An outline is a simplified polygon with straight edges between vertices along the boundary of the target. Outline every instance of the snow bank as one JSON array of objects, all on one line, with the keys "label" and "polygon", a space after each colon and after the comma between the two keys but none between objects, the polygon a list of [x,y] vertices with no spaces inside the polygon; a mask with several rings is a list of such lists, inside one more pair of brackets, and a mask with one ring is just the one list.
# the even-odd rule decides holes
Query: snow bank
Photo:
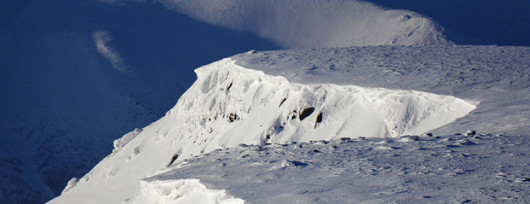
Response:
[{"label": "snow bank", "polygon": [[447,43],[438,26],[431,20],[414,12],[403,10],[385,10],[371,3],[348,0],[310,1],[306,0],[276,1],[271,0],[255,1],[222,0],[213,2],[206,0],[185,1],[181,0],[159,0],[168,8],[173,9],[197,20],[232,29],[254,33],[264,38],[272,40],[282,46],[292,48],[336,47],[374,45],[410,45]]},{"label": "snow bank", "polygon": [[135,204],[143,204],[147,203],[156,204],[185,204],[190,203],[213,204],[244,204],[243,200],[237,198],[233,198],[226,195],[224,190],[214,190],[208,189],[197,179],[181,179],[179,180],[175,180],[163,181],[159,180],[149,181],[142,180],[140,186],[140,194],[128,203]]}]

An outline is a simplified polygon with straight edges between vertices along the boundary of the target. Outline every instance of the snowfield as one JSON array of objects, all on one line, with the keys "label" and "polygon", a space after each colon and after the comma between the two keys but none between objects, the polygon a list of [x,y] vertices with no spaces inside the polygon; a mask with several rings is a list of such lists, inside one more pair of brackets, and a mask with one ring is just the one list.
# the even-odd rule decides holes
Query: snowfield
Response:
[{"label": "snowfield", "polygon": [[[212,189],[224,189],[231,195],[251,203],[526,203],[530,202],[530,184],[528,144],[528,136],[519,137],[484,134],[466,136],[461,135],[384,138],[350,139],[287,144],[283,145],[273,144],[262,146],[243,146],[227,149],[220,149],[200,157],[189,159],[171,166],[162,173],[149,177],[141,181],[142,185],[150,184],[166,192],[178,190],[185,187],[171,184],[197,180]],[[185,193],[181,193],[182,198],[177,198],[164,203],[198,203],[185,199],[195,199]],[[155,198],[168,196],[160,190],[158,194],[150,194]],[[145,194],[147,190],[141,187],[140,195]],[[130,203],[141,201],[137,198],[133,198]],[[199,192],[208,195],[207,191],[200,189]],[[222,201],[202,203],[224,203]],[[189,183],[188,188],[197,185]]]},{"label": "snowfield", "polygon": [[61,196],[49,203],[138,203],[147,202],[174,203],[199,202],[204,203],[277,202],[284,203],[295,201],[303,203],[339,202],[442,202],[499,201],[523,202],[527,199],[529,183],[527,149],[530,112],[530,49],[522,47],[468,46],[382,46],[260,52],[251,51],[195,69],[198,79],[163,118],[142,129],[138,129],[115,142],[115,150],[82,178],[72,180]]}]

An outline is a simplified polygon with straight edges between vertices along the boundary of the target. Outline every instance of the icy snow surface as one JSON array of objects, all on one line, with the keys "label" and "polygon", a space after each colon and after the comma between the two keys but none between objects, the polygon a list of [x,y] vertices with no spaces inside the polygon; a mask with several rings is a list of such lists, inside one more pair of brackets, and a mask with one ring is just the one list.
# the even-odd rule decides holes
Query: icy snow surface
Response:
[{"label": "icy snow surface", "polygon": [[[449,202],[473,200],[498,201],[524,201],[528,192],[528,162],[527,157],[530,75],[530,48],[517,47],[474,46],[381,46],[325,49],[249,52],[206,65],[196,70],[198,79],[163,118],[144,128],[129,134],[115,143],[116,149],[78,182],[74,179],[62,195],[49,203],[109,203],[155,201],[162,203],[173,203],[185,200],[194,201],[203,195],[214,200],[200,201],[207,203],[251,201],[260,202],[285,202],[294,200],[302,202],[395,201],[415,201],[432,198]],[[468,131],[468,137],[451,134],[464,132],[470,128],[482,133],[506,132],[510,137],[497,137],[490,134],[476,135],[476,131]],[[338,138],[370,138],[353,143],[337,143]],[[449,135],[442,137],[405,135],[417,135],[434,130],[435,135]],[[335,140],[332,144],[307,144],[311,141]],[[239,146],[244,149],[218,150]],[[196,160],[193,156],[210,155]],[[248,148],[241,144],[256,145]]]}]

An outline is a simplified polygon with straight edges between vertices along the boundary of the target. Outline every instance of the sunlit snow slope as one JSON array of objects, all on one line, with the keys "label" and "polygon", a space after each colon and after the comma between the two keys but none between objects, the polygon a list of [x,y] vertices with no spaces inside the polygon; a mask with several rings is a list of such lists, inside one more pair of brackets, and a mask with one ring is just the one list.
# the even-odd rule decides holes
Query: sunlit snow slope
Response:
[{"label": "sunlit snow slope", "polygon": [[411,134],[419,134],[436,129],[436,133],[449,134],[474,129],[489,132],[505,131],[511,134],[522,134],[528,132],[529,111],[528,96],[530,69],[530,48],[483,46],[428,46],[424,47],[384,46],[382,47],[346,48],[261,52],[251,52],[225,59],[197,69],[198,79],[173,108],[160,120],[142,129],[132,132],[115,142],[115,150],[82,179],[72,181],[62,195],[50,203],[84,202],[89,203],[116,203],[138,196],[139,188],[149,192],[155,187],[145,186],[140,180],[159,171],[172,163],[221,148],[238,146],[242,143],[246,144],[287,143],[348,137],[394,137]]},{"label": "sunlit snow slope", "polygon": [[330,0],[326,1],[306,0],[274,1],[275,0],[252,1],[226,0],[215,1],[201,0],[188,1],[184,0],[160,0],[165,6],[198,20],[232,29],[250,32],[289,48],[341,47],[350,46],[381,45],[408,45],[431,44],[444,44],[449,43],[442,34],[442,28],[438,26],[430,19],[411,11],[403,10],[393,10],[383,9],[374,4],[355,0]]}]

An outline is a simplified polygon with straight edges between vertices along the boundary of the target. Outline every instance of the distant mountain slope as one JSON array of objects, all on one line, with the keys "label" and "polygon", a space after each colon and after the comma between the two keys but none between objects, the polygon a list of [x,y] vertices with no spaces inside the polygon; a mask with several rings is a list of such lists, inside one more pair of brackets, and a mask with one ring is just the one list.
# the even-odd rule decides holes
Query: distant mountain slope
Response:
[{"label": "distant mountain slope", "polygon": [[307,0],[276,1],[270,0],[255,1],[223,0],[218,1],[198,0],[192,1],[180,0],[160,0],[165,6],[198,20],[228,28],[252,33],[275,42],[288,48],[304,48],[385,45],[409,45],[432,44],[444,44],[448,43],[442,33],[442,29],[429,19],[414,12],[403,10],[388,10],[382,9],[373,4],[352,0],[329,0],[325,1]]},{"label": "distant mountain slope", "polygon": [[[74,179],[62,195],[50,203],[84,202],[89,203],[116,203],[129,200],[138,195],[142,179],[156,174],[169,165],[222,148],[236,147],[241,144],[263,145],[269,143],[285,144],[352,137],[396,137],[433,131],[437,134],[463,133],[470,128],[488,133],[506,132],[512,135],[524,135],[529,131],[530,109],[528,92],[530,88],[530,48],[485,46],[379,46],[323,49],[250,52],[204,66],[196,70],[198,79],[173,108],[160,120],[142,129],[130,133],[115,142],[115,150],[84,177],[78,180]],[[170,183],[167,189],[178,189],[179,183]]]}]

